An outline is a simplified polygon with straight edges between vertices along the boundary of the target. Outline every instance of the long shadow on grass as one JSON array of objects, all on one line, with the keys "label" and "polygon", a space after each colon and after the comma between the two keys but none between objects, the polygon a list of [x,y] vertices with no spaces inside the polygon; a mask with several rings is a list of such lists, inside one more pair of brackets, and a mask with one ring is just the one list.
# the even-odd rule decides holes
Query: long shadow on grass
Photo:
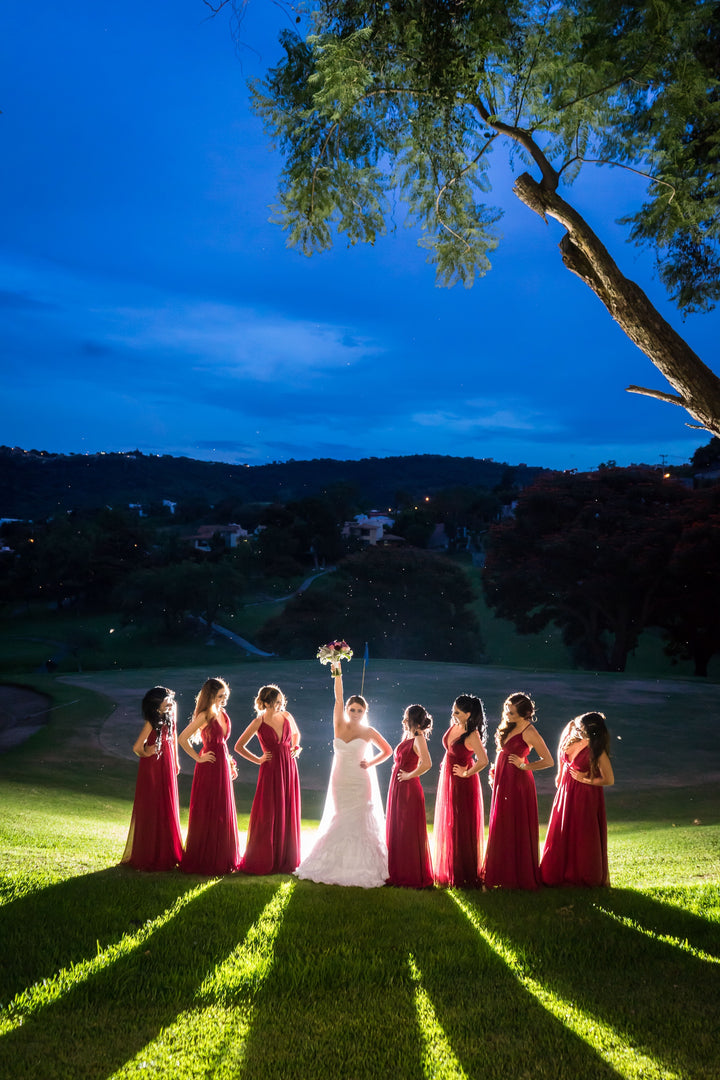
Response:
[{"label": "long shadow on grass", "polygon": [[179,873],[165,874],[140,874],[118,867],[68,879],[13,901],[2,908],[3,961],[0,970],[0,1003],[6,1003],[19,992],[65,967],[93,957],[126,934],[135,932],[149,920],[155,917],[198,883]]},{"label": "long shadow on grass", "polygon": [[[258,994],[240,1079],[253,1080],[282,1075],[283,1080],[341,1077],[374,1080],[378,1077],[419,1078],[428,1075],[459,1075],[459,1067],[473,1080],[529,1076],[561,1080],[618,1080],[619,1074],[600,1059],[593,1049],[542,1009],[474,930],[453,901],[440,891],[346,889],[300,882],[293,893],[275,943],[275,964]],[[418,1004],[418,981],[412,977],[409,959],[412,955],[422,994],[430,1004],[422,1016]],[[565,1072],[557,1063],[564,1058],[571,1064]]]},{"label": "long shadow on grass", "polygon": [[629,1045],[661,1064],[696,1080],[716,1078],[717,1020],[712,1018],[720,987],[720,969],[715,961],[699,958],[681,944],[661,941],[613,918],[613,907],[641,925],[649,920],[660,926],[698,930],[700,920],[640,894],[625,889],[615,900],[611,891],[570,889],[548,890],[538,894],[496,893],[471,897],[469,903],[482,922],[520,956],[527,971],[545,989],[574,1004],[614,1030]]},{"label": "long shadow on grass", "polygon": [[[665,902],[661,899],[631,890],[614,889],[595,893],[595,906],[601,911],[622,920],[631,921],[640,932],[674,939],[681,945],[686,944],[691,949],[703,952],[720,960],[720,924],[683,909],[671,901]],[[696,895],[708,894],[709,907],[720,904],[720,895],[716,886],[699,886],[694,891]]]},{"label": "long shadow on grass", "polygon": [[[71,987],[60,999],[38,1010],[0,1041],[0,1054],[13,1063],[12,1077],[41,1077],[45,1080],[81,1077],[85,1080],[104,1080],[155,1038],[161,1029],[173,1022],[179,1013],[191,1007],[202,980],[234,949],[277,889],[277,883],[267,880],[243,887],[237,879],[223,879],[209,885],[139,947],[81,983]],[[198,879],[191,879],[193,887],[198,887]]]}]

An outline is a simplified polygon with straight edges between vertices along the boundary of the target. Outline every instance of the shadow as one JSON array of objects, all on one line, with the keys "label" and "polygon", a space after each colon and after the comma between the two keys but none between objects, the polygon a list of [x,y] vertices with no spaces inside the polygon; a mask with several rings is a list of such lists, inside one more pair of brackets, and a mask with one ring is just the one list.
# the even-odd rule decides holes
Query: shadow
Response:
[{"label": "shadow", "polygon": [[[525,988],[505,962],[478,934],[449,895],[437,889],[425,926],[416,926],[418,941],[414,954],[424,987],[432,1002],[437,1019],[445,1032],[464,1071],[471,1080],[514,1077],[547,1080],[619,1080],[621,1074],[599,1056],[595,1049],[553,1015]],[[482,893],[460,891],[460,895],[465,904],[482,903]]]},{"label": "shadow", "polygon": [[[81,1077],[85,1080],[105,1080],[146,1046],[181,1013],[194,1005],[200,984],[236,947],[277,889],[277,881],[255,881],[250,888],[234,877],[207,883],[208,887],[136,949],[67,991],[59,1000],[38,1009],[20,1026],[0,1039],[0,1052],[13,1062],[13,1076],[41,1077],[45,1080]],[[197,887],[202,879],[190,878],[188,887]]]},{"label": "shadow", "polygon": [[120,867],[113,867],[99,872],[70,878],[13,900],[1,908],[4,959],[0,967],[0,1002],[7,1003],[19,992],[55,974],[58,970],[91,958],[129,933],[134,933],[148,921],[160,915],[178,898],[196,886],[197,881],[179,873],[142,874]]},{"label": "shadow", "polygon": [[[237,1074],[243,1080],[263,1080],[269,1076],[301,1080],[314,1075],[331,1075],[359,1080],[374,1080],[381,1076],[413,1078],[444,1074],[449,1062],[428,1066],[427,1056],[443,1052],[427,1044],[433,1033],[423,1032],[416,1002],[417,986],[410,972],[409,958],[412,953],[422,989],[429,999],[446,1044],[470,1080],[529,1076],[551,1080],[620,1080],[620,1076],[594,1050],[550,1014],[525,990],[500,958],[481,940],[451,898],[441,891],[343,889],[300,882],[294,890],[276,941],[275,964],[258,995],[243,1062]],[[537,1053],[536,1047],[553,1047],[552,1053]],[[565,1072],[560,1064],[565,1057],[571,1064]]]},{"label": "shadow", "polygon": [[549,889],[536,894],[482,894],[468,899],[479,919],[520,957],[529,974],[550,992],[584,1010],[616,1033],[622,1042],[658,1063],[694,1080],[717,1080],[717,1012],[713,1023],[710,1010],[717,1001],[720,973],[716,963],[694,956],[690,951],[651,937],[611,916],[619,914],[642,925],[644,919],[675,933],[684,928],[698,933],[702,920],[627,889],[616,897],[609,890]]},{"label": "shadow", "polygon": [[359,1079],[389,1076],[421,1077],[420,1049],[407,969],[407,910],[387,903],[391,890],[371,890],[320,885],[300,880],[294,889],[275,943],[275,963],[256,998],[254,1015],[238,1077],[281,1077],[285,1080],[305,1080],[314,1075]]},{"label": "shadow", "polygon": [[[703,918],[674,904],[640,893],[625,889],[613,889],[596,892],[595,908],[619,919],[630,920],[642,931],[651,935],[669,937],[720,960],[720,924]],[[714,905],[718,903],[717,893],[714,888]]]}]

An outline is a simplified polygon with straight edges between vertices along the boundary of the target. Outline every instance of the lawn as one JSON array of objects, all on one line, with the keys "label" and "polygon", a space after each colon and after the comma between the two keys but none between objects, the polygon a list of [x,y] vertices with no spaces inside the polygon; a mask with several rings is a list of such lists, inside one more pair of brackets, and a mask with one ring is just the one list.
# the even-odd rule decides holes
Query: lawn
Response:
[{"label": "lawn", "polygon": [[[73,684],[46,677],[34,680],[58,705],[46,730],[0,758],[0,875],[2,907],[0,1075],[37,1080],[155,1077],[324,1078],[606,1078],[717,1080],[719,1069],[720,935],[720,822],[713,717],[720,704],[720,687],[683,679],[662,682],[625,677],[386,662],[369,666],[365,683],[375,725],[396,742],[403,705],[418,699],[435,713],[434,768],[426,785],[430,806],[446,718],[454,694],[467,689],[482,694],[494,721],[505,693],[517,687],[533,691],[540,708],[540,729],[552,746],[566,718],[588,707],[604,708],[611,726],[617,786],[607,793],[611,890],[546,890],[538,894],[342,889],[284,877],[203,879],[175,874],[141,875],[117,867],[129,820],[135,771],[126,749],[139,728],[137,697],[157,680],[177,687],[184,717],[208,669],[122,671],[73,676]],[[229,707],[237,733],[249,717],[253,693],[264,680],[278,681],[286,689],[303,734],[302,777],[306,827],[317,820],[329,764],[330,679],[319,665],[271,661],[222,666],[234,690]],[[241,828],[246,822],[255,776],[250,765],[242,762],[237,794]],[[542,820],[546,820],[553,778],[538,776]],[[362,667],[352,663],[347,689],[357,691]],[[184,765],[181,800],[186,808],[190,772]]]}]

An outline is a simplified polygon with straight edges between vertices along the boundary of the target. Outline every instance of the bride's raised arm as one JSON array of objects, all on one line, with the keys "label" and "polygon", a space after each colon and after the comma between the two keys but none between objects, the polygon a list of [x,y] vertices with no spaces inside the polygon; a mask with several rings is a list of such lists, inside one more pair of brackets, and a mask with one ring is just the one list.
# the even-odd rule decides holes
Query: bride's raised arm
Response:
[{"label": "bride's raised arm", "polygon": [[345,719],[343,682],[340,663],[336,667],[332,666],[331,671],[333,675],[334,691],[334,710],[333,715],[334,735],[337,737],[341,735],[346,723]]}]

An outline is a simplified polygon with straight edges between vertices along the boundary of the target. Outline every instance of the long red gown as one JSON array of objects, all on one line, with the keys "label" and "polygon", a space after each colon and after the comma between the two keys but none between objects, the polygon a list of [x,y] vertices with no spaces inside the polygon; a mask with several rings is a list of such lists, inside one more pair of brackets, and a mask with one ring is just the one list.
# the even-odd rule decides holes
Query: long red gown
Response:
[{"label": "long red gown", "polygon": [[389,883],[393,885],[420,888],[433,886],[433,874],[427,832],[424,792],[419,777],[402,781],[397,780],[397,774],[400,770],[412,772],[418,767],[419,758],[414,748],[414,738],[406,738],[396,747],[394,753],[394,763],[388,793],[386,819],[386,835],[388,851]]},{"label": "long red gown", "polygon": [[215,762],[195,764],[191,794],[185,852],[180,865],[181,871],[208,876],[217,876],[237,870],[240,858],[236,812],[231,769],[231,760],[226,744],[231,728],[229,715],[223,709],[223,715],[227,731],[225,735],[217,719],[213,719],[201,729],[202,743],[201,757],[211,751],[215,754]]},{"label": "long red gown", "polygon": [[572,760],[563,751],[561,776],[553,804],[540,867],[543,883],[549,886],[567,885],[596,887],[609,885],[607,849],[607,829],[603,786],[585,784],[572,779],[570,767],[581,773],[589,773],[590,761],[590,747],[583,747]]},{"label": "long red gown", "polygon": [[455,724],[444,735],[442,741],[446,751],[441,767],[436,798],[434,825],[435,850],[434,861],[436,882],[441,885],[475,887],[479,886],[484,844],[484,817],[482,793],[478,774],[465,778],[454,776],[452,769],[456,763],[466,769],[473,765],[473,751],[466,746],[462,737],[450,745],[449,738]]},{"label": "long red gown", "polygon": [[165,871],[175,868],[182,856],[182,840],[180,827],[177,776],[177,755],[175,741],[168,725],[162,724],[159,734],[153,729],[145,745],[157,745],[157,755],[141,758],[139,762],[132,816],[126,846],[121,862],[142,871]]},{"label": "long red gown", "polygon": [[488,836],[483,873],[483,884],[489,888],[495,887],[532,890],[537,889],[541,883],[538,865],[539,831],[536,789],[532,771],[519,769],[509,761],[509,755],[514,754],[526,760],[531,750],[520,733],[509,737],[496,758]]},{"label": "long red gown", "polygon": [[296,761],[291,755],[291,729],[289,720],[285,717],[280,739],[271,726],[262,720],[257,733],[263,752],[270,751],[273,757],[259,766],[257,785],[251,809],[245,853],[240,864],[240,869],[249,874],[261,875],[281,872],[292,873],[300,863],[300,788]]}]

